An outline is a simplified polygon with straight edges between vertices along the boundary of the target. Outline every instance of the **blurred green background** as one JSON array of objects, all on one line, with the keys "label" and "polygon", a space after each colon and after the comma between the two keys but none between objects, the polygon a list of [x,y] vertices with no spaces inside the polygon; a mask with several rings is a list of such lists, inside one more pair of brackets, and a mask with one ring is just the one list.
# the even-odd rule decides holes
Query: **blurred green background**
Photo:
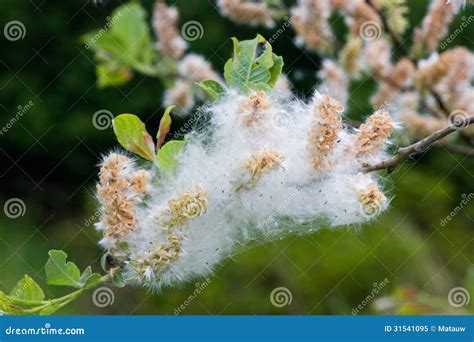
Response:
[{"label": "blurred green background", "polygon": [[[26,272],[43,286],[48,297],[63,294],[65,289],[46,286],[43,268],[49,249],[64,249],[81,268],[91,264],[99,272],[101,251],[96,242],[100,237],[91,224],[96,220],[94,191],[98,162],[102,154],[117,146],[111,129],[97,130],[92,123],[92,115],[102,108],[116,114],[127,112],[138,114],[150,127],[157,127],[163,108],[161,101],[163,89],[158,81],[138,74],[127,85],[97,90],[93,57],[80,41],[81,35],[104,25],[112,10],[125,1],[84,1],[34,0],[28,1],[0,0],[2,7],[0,14],[2,27],[11,20],[20,20],[26,26],[26,36],[23,40],[9,41],[1,35],[0,69],[0,126],[4,126],[15,114],[18,107],[31,101],[35,104],[0,139],[0,205],[12,198],[20,198],[27,206],[24,216],[12,219],[0,212],[0,290],[8,291]],[[343,228],[335,230],[323,229],[309,236],[287,238],[277,242],[254,247],[223,263],[202,292],[186,304],[182,314],[350,314],[373,291],[374,285],[388,280],[388,284],[361,310],[361,314],[386,313],[465,313],[466,307],[458,309],[449,306],[447,298],[449,290],[458,286],[467,286],[468,270],[474,263],[474,200],[463,207],[447,225],[442,225],[440,221],[452,212],[465,196],[474,191],[474,159],[433,148],[422,158],[408,162],[389,177],[387,186],[393,199],[390,209],[378,219],[363,226]],[[218,15],[214,0],[181,1],[175,2],[181,14],[180,25],[189,20],[198,20],[204,27],[204,37],[190,43],[189,51],[203,54],[220,72],[232,49],[229,38],[235,36],[241,39],[253,38],[257,31],[270,38],[274,31],[237,25]],[[92,303],[91,292],[58,313],[67,314],[171,314],[195,292],[196,284],[192,283],[180,288],[170,288],[157,295],[140,288],[113,289],[116,299],[110,307],[98,308]],[[283,56],[287,65],[284,69],[301,98],[310,95],[317,81],[316,74],[321,62],[319,55],[297,48],[293,42],[294,32],[289,28],[272,44],[276,53]],[[371,112],[368,100],[376,84],[369,78],[356,83],[349,105],[350,117],[361,118]],[[270,303],[270,294],[276,287],[286,287],[292,294],[292,303],[279,309]],[[427,1],[410,1],[411,29],[421,21],[427,6]],[[473,48],[474,30],[472,23],[452,44]],[[384,296],[390,296],[395,309],[376,311],[373,304]],[[474,15],[473,6],[469,6],[454,21],[450,28],[458,27],[463,16]],[[342,18],[334,17],[334,25],[343,38],[345,30]],[[422,303],[404,304],[418,301],[419,296],[429,299]],[[150,10],[153,1],[141,1]],[[178,120],[172,127],[177,130],[182,122]],[[474,301],[473,285],[470,291]]]}]

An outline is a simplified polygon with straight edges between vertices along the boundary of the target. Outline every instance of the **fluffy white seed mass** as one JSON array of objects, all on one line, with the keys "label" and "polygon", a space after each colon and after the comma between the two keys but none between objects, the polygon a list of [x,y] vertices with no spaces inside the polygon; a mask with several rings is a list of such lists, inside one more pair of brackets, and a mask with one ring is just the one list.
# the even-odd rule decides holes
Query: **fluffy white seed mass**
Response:
[{"label": "fluffy white seed mass", "polygon": [[367,161],[376,162],[385,158],[384,145],[393,127],[389,114],[382,111],[375,113],[359,131],[344,124],[341,116],[343,108],[339,101],[316,92],[309,104],[274,92],[266,93],[261,91],[243,95],[229,90],[220,99],[200,109],[194,122],[204,122],[187,135],[188,142],[178,157],[179,165],[175,173],[168,176],[155,165],[144,166],[125,154],[112,153],[105,158],[101,168],[98,196],[102,206],[101,219],[97,226],[104,234],[101,244],[124,270],[124,274],[129,282],[141,284],[157,290],[164,286],[173,286],[195,278],[208,276],[221,261],[252,242],[264,242],[290,234],[306,234],[323,227],[359,224],[376,216],[386,208],[388,202],[374,174],[364,173],[363,166]]}]

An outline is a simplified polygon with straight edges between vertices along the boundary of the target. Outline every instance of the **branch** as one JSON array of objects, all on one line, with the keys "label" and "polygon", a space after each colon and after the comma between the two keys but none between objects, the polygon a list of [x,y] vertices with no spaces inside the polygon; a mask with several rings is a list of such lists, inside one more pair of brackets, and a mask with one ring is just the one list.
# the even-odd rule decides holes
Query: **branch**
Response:
[{"label": "branch", "polygon": [[463,123],[462,127],[450,126],[444,128],[439,130],[419,141],[413,144],[403,148],[399,148],[395,155],[381,162],[374,164],[364,164],[364,168],[366,172],[387,169],[388,172],[392,172],[399,163],[406,158],[412,154],[422,152],[429,148],[432,144],[452,133],[457,131],[461,128],[466,127],[474,123],[474,116],[469,116]]}]

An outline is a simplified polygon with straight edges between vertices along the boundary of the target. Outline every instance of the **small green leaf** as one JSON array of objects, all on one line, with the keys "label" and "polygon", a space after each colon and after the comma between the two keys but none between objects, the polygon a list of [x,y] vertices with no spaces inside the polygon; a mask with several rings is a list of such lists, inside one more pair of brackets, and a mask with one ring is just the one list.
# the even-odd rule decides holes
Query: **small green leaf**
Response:
[{"label": "small green leaf", "polygon": [[220,84],[217,82],[213,80],[205,80],[200,82],[196,82],[197,85],[201,88],[214,100],[218,100],[225,91],[224,87]]},{"label": "small green leaf", "polygon": [[113,128],[118,141],[125,149],[142,157],[148,160],[153,160],[155,155],[155,150],[152,138],[146,130],[145,125],[136,115],[130,114],[122,114],[113,119]]},{"label": "small green leaf", "polygon": [[30,277],[26,274],[16,285],[11,292],[10,296],[15,298],[25,300],[40,301],[44,301],[44,293],[40,286]]},{"label": "small green leaf", "polygon": [[167,174],[173,173],[176,169],[178,165],[178,158],[183,148],[187,142],[184,140],[172,140],[163,145],[159,151],[157,156],[157,160],[161,170]]},{"label": "small green leaf", "polygon": [[81,281],[83,287],[86,288],[91,288],[100,283],[101,279],[101,275],[97,273],[92,273],[92,269],[89,265],[84,271],[82,275],[81,274],[80,283]]},{"label": "small green leaf", "polygon": [[68,286],[80,288],[84,285],[81,282],[81,277],[79,268],[72,262],[66,262],[67,255],[64,251],[58,250],[50,250],[49,253],[49,259],[46,264],[45,268],[47,279],[47,283],[51,285]]},{"label": "small green leaf", "polygon": [[107,262],[108,257],[108,253],[106,253],[102,255],[100,259],[100,264],[103,271],[107,271],[108,267],[108,260]]},{"label": "small green leaf", "polygon": [[272,47],[260,34],[254,40],[247,40],[239,42],[236,38],[232,38],[234,46],[234,53],[233,58],[229,59],[224,66],[224,76],[226,81],[229,86],[234,87],[244,92],[257,89],[269,89],[274,86],[281,72],[283,64],[282,58],[275,55],[272,51]]},{"label": "small green leaf", "polygon": [[157,150],[159,150],[165,139],[171,127],[172,121],[170,114],[171,110],[176,107],[172,105],[167,107],[160,121],[159,128],[157,135]]},{"label": "small green leaf", "polygon": [[112,276],[112,281],[114,284],[116,286],[120,288],[124,287],[126,284],[125,280],[124,279],[122,274],[121,273],[117,273]]},{"label": "small green leaf", "polygon": [[269,87],[274,87],[280,76],[281,75],[284,63],[282,56],[278,56],[275,54],[272,55],[274,65],[269,69],[270,74],[270,78],[268,82]]}]

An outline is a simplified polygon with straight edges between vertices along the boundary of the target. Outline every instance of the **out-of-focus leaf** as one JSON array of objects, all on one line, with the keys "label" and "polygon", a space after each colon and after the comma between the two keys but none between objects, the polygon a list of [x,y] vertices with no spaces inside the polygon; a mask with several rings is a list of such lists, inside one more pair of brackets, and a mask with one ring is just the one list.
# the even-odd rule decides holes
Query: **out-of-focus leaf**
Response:
[{"label": "out-of-focus leaf", "polygon": [[157,60],[158,54],[153,45],[146,17],[146,11],[137,3],[129,3],[119,7],[113,12],[105,26],[98,30],[83,36],[82,39],[88,49],[92,49],[95,52],[98,63],[96,70],[99,82],[99,87],[106,87],[112,85],[119,85],[128,81],[132,76],[130,68],[141,70],[147,69],[149,73],[153,73],[152,63]]},{"label": "out-of-focus leaf", "polygon": [[224,76],[227,83],[230,87],[236,88],[244,92],[257,89],[270,89],[276,82],[281,73],[283,62],[282,58],[273,54],[271,45],[259,34],[255,39],[242,41],[240,43],[236,38],[232,38],[234,49],[233,57],[226,62],[224,69]]},{"label": "out-of-focus leaf", "polygon": [[157,160],[161,170],[166,174],[173,173],[176,169],[178,165],[178,157],[186,143],[186,140],[172,140],[163,145],[159,151],[157,156]]},{"label": "out-of-focus leaf", "polygon": [[96,68],[97,82],[99,88],[105,88],[109,86],[119,86],[126,83],[131,79],[133,75],[132,71],[129,67],[112,63],[102,63],[98,64]]},{"label": "out-of-focus leaf", "polygon": [[221,96],[225,91],[224,87],[220,84],[217,82],[213,80],[205,80],[203,81],[195,83],[201,88],[214,100],[218,100]]},{"label": "out-of-focus leaf", "polygon": [[155,150],[152,138],[146,130],[145,125],[136,115],[130,114],[122,114],[113,119],[113,128],[118,141],[125,149],[142,157],[148,160],[154,160],[155,156]]},{"label": "out-of-focus leaf", "polygon": [[40,286],[30,277],[26,274],[16,285],[11,292],[10,295],[12,297],[25,300],[40,301],[44,300],[44,293]]},{"label": "out-of-focus leaf", "polygon": [[165,139],[171,127],[172,121],[170,114],[171,110],[176,107],[174,106],[168,106],[165,111],[160,121],[159,128],[157,135],[157,150],[159,150]]}]

